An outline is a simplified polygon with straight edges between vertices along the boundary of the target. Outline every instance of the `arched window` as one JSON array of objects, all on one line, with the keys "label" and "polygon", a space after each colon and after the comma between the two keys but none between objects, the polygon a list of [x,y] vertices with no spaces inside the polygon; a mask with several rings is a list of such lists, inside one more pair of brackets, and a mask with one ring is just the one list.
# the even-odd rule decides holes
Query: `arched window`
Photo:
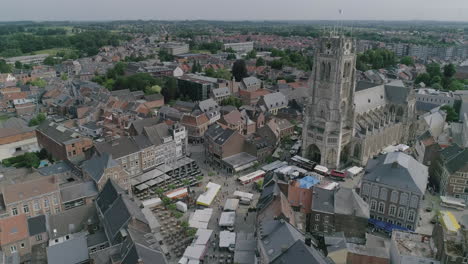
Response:
[{"label": "arched window", "polygon": [[405,217],[405,208],[401,207],[398,209],[398,218],[404,219]]},{"label": "arched window", "polygon": [[370,191],[370,185],[368,184],[363,184],[362,193],[364,195],[369,195]]},{"label": "arched window", "polygon": [[400,201],[398,202],[402,205],[405,205],[405,207],[408,203],[408,194],[406,193],[401,193],[400,197]]},{"label": "arched window", "polygon": [[395,205],[391,205],[389,206],[389,210],[388,214],[391,216],[395,216],[396,212],[396,207]]},{"label": "arched window", "polygon": [[411,198],[410,205],[412,208],[416,208],[418,207],[419,199],[416,195],[413,195]]},{"label": "arched window", "polygon": [[385,200],[385,202],[388,198],[387,199],[388,193],[386,188],[381,188],[380,193],[380,198],[381,200]]},{"label": "arched window", "polygon": [[320,68],[320,80],[325,80],[326,70],[326,66],[325,62],[322,61]]},{"label": "arched window", "polygon": [[385,209],[385,203],[383,202],[379,202],[378,211],[380,213],[384,213]]},{"label": "arched window", "polygon": [[331,64],[329,61],[327,71],[327,80],[330,80],[331,76]]},{"label": "arched window", "polygon": [[415,211],[413,210],[409,210],[408,215],[408,221],[412,221],[412,223],[415,219]]},{"label": "arched window", "polygon": [[371,204],[370,209],[371,211],[375,211],[377,208],[377,202],[375,200],[371,200]]},{"label": "arched window", "polygon": [[396,203],[398,202],[398,192],[396,191],[392,191],[391,196],[391,202]]},{"label": "arched window", "polygon": [[377,198],[379,197],[379,187],[377,186],[373,186],[372,193],[372,197]]}]

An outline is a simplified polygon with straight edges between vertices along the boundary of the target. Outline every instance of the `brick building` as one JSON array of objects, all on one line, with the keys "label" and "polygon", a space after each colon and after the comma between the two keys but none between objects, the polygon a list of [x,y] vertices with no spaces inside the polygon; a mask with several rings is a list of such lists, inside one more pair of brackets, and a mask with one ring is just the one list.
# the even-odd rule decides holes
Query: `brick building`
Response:
[{"label": "brick building", "polygon": [[34,128],[29,127],[24,120],[17,118],[12,117],[0,124],[0,160],[8,158],[21,154],[25,152],[32,152],[39,151],[39,147],[37,141],[36,134]]},{"label": "brick building", "polygon": [[37,127],[36,134],[39,146],[47,150],[47,152],[51,154],[54,159],[59,160],[84,160],[85,156],[85,151],[92,147],[93,143],[91,139],[69,129],[62,125],[50,121],[46,121]]},{"label": "brick building", "polygon": [[23,215],[18,215],[0,219],[0,245],[5,259],[5,257],[9,258],[16,254],[19,255],[19,259],[18,263],[23,263],[31,259],[31,246],[29,242],[28,224],[26,215],[22,214]]},{"label": "brick building", "polygon": [[49,215],[61,212],[61,200],[58,182],[54,176],[46,176],[27,181],[10,185],[3,186],[2,192],[5,205],[8,215],[13,216],[21,214],[24,214],[29,217],[45,214]]}]

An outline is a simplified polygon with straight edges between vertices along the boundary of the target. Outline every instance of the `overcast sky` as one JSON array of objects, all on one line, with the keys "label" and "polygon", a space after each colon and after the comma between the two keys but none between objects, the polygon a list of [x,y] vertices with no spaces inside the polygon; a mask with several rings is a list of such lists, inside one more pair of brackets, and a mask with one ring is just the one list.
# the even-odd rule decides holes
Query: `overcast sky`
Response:
[{"label": "overcast sky", "polygon": [[434,20],[457,21],[468,21],[468,0],[0,0],[0,20],[5,21],[30,20],[103,20],[146,19],[177,20],[181,19],[246,20],[330,20],[340,19],[337,9],[343,9],[341,19],[352,20]]}]

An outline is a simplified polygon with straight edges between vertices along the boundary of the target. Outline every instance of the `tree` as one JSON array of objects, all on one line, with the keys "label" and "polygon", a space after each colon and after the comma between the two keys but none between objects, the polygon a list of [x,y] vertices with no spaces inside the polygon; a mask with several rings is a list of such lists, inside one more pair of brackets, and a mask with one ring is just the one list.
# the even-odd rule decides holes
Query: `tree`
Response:
[{"label": "tree", "polygon": [[455,75],[456,71],[455,65],[451,63],[444,66],[444,76],[447,78],[451,78]]},{"label": "tree", "polygon": [[20,61],[16,61],[15,64],[15,68],[18,69],[22,69],[23,67],[22,63]]},{"label": "tree", "polygon": [[230,53],[228,54],[226,59],[229,60],[235,60],[236,59],[236,55],[234,53]]},{"label": "tree", "polygon": [[12,71],[11,66],[12,65],[7,64],[5,60],[1,59],[0,60],[0,73],[10,73]]},{"label": "tree", "polygon": [[464,85],[461,81],[457,80],[452,80],[448,88],[449,90],[454,91],[458,90],[462,90],[464,89]]},{"label": "tree", "polygon": [[65,81],[68,80],[68,74],[67,73],[63,73],[61,76],[61,80]]},{"label": "tree", "polygon": [[258,57],[260,58],[257,58],[256,62],[256,66],[259,67],[259,66],[263,66],[265,65],[265,61],[262,57]]},{"label": "tree", "polygon": [[443,79],[439,76],[436,76],[432,77],[432,78],[430,82],[431,85],[437,84],[441,84],[442,80]]},{"label": "tree", "polygon": [[164,86],[162,90],[162,93],[166,102],[177,99],[177,84],[175,78],[174,78],[170,77],[172,78],[167,78]]},{"label": "tree", "polygon": [[426,69],[427,73],[431,76],[432,79],[435,76],[439,76],[443,75],[441,73],[440,65],[436,63],[431,63],[426,66]]},{"label": "tree", "polygon": [[252,51],[248,52],[246,57],[249,59],[255,59],[257,54],[255,50],[250,50]]},{"label": "tree", "polygon": [[58,60],[53,57],[55,56],[49,56],[45,58],[43,62],[45,65],[54,66],[54,65],[59,63],[59,61]]},{"label": "tree", "polygon": [[415,84],[420,84],[421,82],[425,84],[425,85],[429,85],[431,82],[431,76],[427,73],[422,73],[417,76],[415,80]]},{"label": "tree", "polygon": [[161,88],[159,85],[155,85],[145,88],[145,94],[151,95],[152,94],[160,94],[162,89]]},{"label": "tree", "polygon": [[443,88],[441,84],[439,83],[435,83],[430,87],[437,90],[442,90]]},{"label": "tree", "polygon": [[38,156],[34,153],[29,152],[24,154],[24,164],[26,168],[32,168],[32,167],[36,168],[38,167],[40,163],[40,158],[39,160]]},{"label": "tree", "polygon": [[440,109],[445,111],[447,115],[446,117],[446,121],[449,122],[454,122],[458,121],[458,115],[453,107],[452,107],[448,105],[443,105]]},{"label": "tree", "polygon": [[39,125],[39,123],[37,119],[36,118],[32,118],[29,122],[28,125],[30,127]]},{"label": "tree", "polygon": [[41,123],[46,120],[46,115],[43,113],[39,113],[36,117],[39,123]]},{"label": "tree", "polygon": [[283,68],[283,61],[281,59],[277,59],[270,62],[270,64],[271,68],[275,69],[280,70]]},{"label": "tree", "polygon": [[244,60],[236,60],[233,65],[232,68],[232,73],[236,81],[239,82],[244,78],[249,76],[248,75],[246,65]]},{"label": "tree", "polygon": [[241,99],[231,96],[230,96],[227,98],[222,100],[220,104],[223,106],[227,105],[236,106],[234,107],[238,108],[243,105],[243,103]]},{"label": "tree", "polygon": [[170,54],[165,50],[160,50],[158,54],[159,59],[162,61],[173,61],[175,57]]},{"label": "tree", "polygon": [[408,66],[414,65],[414,61],[412,57],[408,56],[404,56],[406,57],[402,57],[400,60],[400,63],[404,64]]}]

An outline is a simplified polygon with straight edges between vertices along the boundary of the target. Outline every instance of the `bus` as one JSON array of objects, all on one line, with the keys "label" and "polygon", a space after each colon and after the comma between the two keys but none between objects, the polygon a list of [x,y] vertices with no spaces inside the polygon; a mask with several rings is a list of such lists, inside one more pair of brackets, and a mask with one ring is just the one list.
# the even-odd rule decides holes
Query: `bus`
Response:
[{"label": "bus", "polygon": [[346,172],[338,170],[332,170],[330,173],[330,177],[337,180],[344,180],[346,177]]},{"label": "bus", "polygon": [[244,185],[258,180],[264,177],[265,173],[266,172],[262,170],[258,170],[256,171],[243,176],[242,176],[237,179],[241,182],[240,183]]},{"label": "bus", "polygon": [[292,164],[304,169],[311,171],[313,171],[313,170],[316,165],[316,163],[310,160],[297,155],[294,155],[290,160],[290,161]]},{"label": "bus", "polygon": [[319,165],[316,165],[314,168],[314,172],[315,172],[323,176],[327,176],[329,175],[329,171],[327,167]]}]

